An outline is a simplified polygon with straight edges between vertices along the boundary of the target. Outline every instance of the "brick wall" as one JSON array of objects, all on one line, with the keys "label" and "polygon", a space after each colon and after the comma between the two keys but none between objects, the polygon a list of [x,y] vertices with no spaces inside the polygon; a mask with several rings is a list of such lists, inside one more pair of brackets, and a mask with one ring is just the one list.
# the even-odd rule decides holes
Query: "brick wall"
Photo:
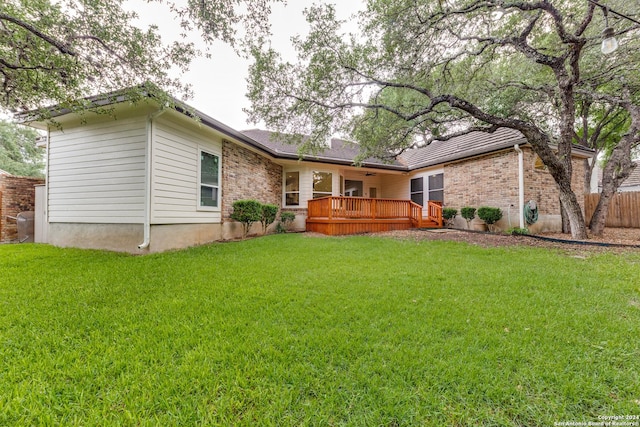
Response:
[{"label": "brick wall", "polygon": [[[538,205],[539,213],[543,215],[560,215],[560,210],[559,194],[554,178],[545,170],[538,170],[534,167],[536,156],[534,152],[530,149],[523,149],[524,155],[525,183],[525,201],[534,200]],[[573,163],[572,188],[575,193],[579,203],[584,213],[584,186],[585,164],[584,159],[573,159]]]},{"label": "brick wall", "polygon": [[223,173],[222,182],[222,212],[223,222],[228,222],[233,209],[232,205],[236,200],[255,199],[262,203],[267,203],[281,206],[282,194],[282,167],[272,162],[268,159],[260,155],[231,142],[223,141],[222,162]]},{"label": "brick wall", "polygon": [[[465,206],[479,207],[484,206],[498,207],[505,210],[512,204],[518,207],[518,156],[514,149],[474,159],[464,161],[445,166],[444,178],[445,182],[445,206],[459,209]],[[560,215],[558,192],[554,179],[547,171],[534,169],[535,153],[529,148],[523,148],[525,196],[525,201],[532,200],[536,201],[541,215]],[[584,206],[584,161],[580,159],[574,159],[572,185],[581,206]]]},{"label": "brick wall", "polygon": [[15,220],[7,218],[8,216],[15,217],[19,213],[25,211],[35,211],[35,185],[44,184],[44,179],[9,176],[0,176],[0,241],[5,242],[17,239],[17,225]]},{"label": "brick wall", "polygon": [[444,198],[445,206],[459,209],[466,206],[476,207],[489,206],[507,209],[510,204],[518,205],[518,161],[517,154],[513,151],[507,151],[460,162],[445,166],[444,173]]}]

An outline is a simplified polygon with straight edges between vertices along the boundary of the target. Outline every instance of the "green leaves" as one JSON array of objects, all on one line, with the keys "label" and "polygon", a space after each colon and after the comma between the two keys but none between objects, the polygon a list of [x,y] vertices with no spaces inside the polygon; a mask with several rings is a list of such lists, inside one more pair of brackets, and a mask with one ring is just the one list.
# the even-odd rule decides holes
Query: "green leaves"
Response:
[{"label": "green leaves", "polygon": [[36,139],[39,135],[35,130],[18,125],[5,121],[0,120],[0,169],[17,176],[30,176],[39,177],[44,176],[44,148],[40,148],[36,146]]},{"label": "green leaves", "polygon": [[136,86],[148,81],[175,96],[184,98],[190,96],[190,86],[170,71],[185,72],[193,58],[202,54],[187,37],[197,32],[207,44],[217,40],[235,44],[239,27],[244,27],[246,33],[257,37],[268,32],[269,5],[277,0],[254,2],[247,0],[225,0],[189,1],[187,5],[157,0],[156,7],[170,9],[185,31],[180,40],[168,43],[162,40],[159,27],[139,28],[135,23],[136,13],[128,10],[122,0],[65,0],[61,2],[53,0],[6,0],[0,11],[0,109],[5,110],[21,111],[37,109],[46,117],[48,113],[44,107],[56,104],[63,108],[78,110],[86,108],[81,99],[88,96],[116,91]]}]

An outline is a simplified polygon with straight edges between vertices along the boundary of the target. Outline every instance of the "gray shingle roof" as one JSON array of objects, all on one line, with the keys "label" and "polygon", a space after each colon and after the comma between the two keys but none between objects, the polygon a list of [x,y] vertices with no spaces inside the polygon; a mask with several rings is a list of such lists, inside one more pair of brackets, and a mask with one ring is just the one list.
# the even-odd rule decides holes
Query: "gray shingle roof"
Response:
[{"label": "gray shingle roof", "polygon": [[492,133],[476,131],[465,135],[453,138],[447,141],[434,141],[430,145],[417,149],[409,150],[402,155],[402,159],[410,170],[432,166],[479,155],[501,150],[507,148],[512,147],[516,144],[526,144],[527,142],[523,135],[518,131],[506,128],[501,128]]},{"label": "gray shingle roof", "polygon": [[[331,138],[331,146],[316,155],[308,154],[301,157],[305,160],[312,160],[334,162],[338,162],[348,164],[352,164],[359,151],[358,144],[337,138]],[[240,132],[263,146],[279,155],[294,156],[299,157],[297,149],[297,146],[278,140],[274,132],[258,129],[244,130]],[[392,160],[386,163],[383,159],[369,158],[363,161],[363,166],[368,166],[391,169],[395,169],[406,170],[404,164],[397,160]]]},{"label": "gray shingle roof", "polygon": [[[518,131],[506,128],[501,128],[493,133],[477,131],[445,141],[435,141],[424,147],[408,150],[400,155],[393,163],[387,163],[378,159],[371,158],[364,161],[364,166],[379,167],[402,170],[413,170],[433,166],[497,151],[512,147],[516,144],[526,144],[527,142],[523,135]],[[305,160],[313,159],[331,162],[351,163],[358,153],[358,144],[335,138],[331,140],[331,146],[316,156],[303,156]],[[268,150],[282,155],[297,156],[297,147],[278,140],[273,132],[256,129],[241,131],[247,137],[257,142]]]}]

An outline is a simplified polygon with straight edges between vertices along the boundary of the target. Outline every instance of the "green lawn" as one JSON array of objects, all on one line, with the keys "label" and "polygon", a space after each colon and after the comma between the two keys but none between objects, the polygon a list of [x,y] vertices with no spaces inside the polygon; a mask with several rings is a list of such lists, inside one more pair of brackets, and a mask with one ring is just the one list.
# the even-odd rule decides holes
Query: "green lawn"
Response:
[{"label": "green lawn", "polygon": [[0,425],[159,425],[274,425],[434,426],[495,425],[551,426],[560,421],[599,421],[599,416],[640,414],[640,254],[598,255],[585,259],[543,249],[508,248],[486,249],[448,242],[415,242],[367,237],[312,238],[301,235],[277,235],[241,242],[220,244],[143,257],[33,245],[0,245]]}]

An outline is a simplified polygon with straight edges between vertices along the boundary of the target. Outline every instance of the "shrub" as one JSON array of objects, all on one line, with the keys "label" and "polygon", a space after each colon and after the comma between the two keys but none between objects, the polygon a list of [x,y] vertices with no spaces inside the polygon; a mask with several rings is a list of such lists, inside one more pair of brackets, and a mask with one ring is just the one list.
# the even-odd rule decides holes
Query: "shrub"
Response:
[{"label": "shrub", "polygon": [[279,234],[286,233],[287,231],[286,227],[283,225],[282,221],[279,221],[276,226],[275,232]]},{"label": "shrub", "polygon": [[457,216],[458,210],[454,208],[443,208],[443,218],[449,220],[449,219],[453,219]]},{"label": "shrub", "polygon": [[234,220],[242,223],[243,229],[243,239],[246,237],[251,226],[255,222],[261,221],[262,215],[262,204],[255,200],[238,200],[233,203],[233,211],[230,217]]},{"label": "shrub", "polygon": [[492,231],[493,225],[502,218],[502,212],[500,208],[490,207],[484,207],[478,208],[477,213],[478,217],[484,221],[489,227],[490,231]]},{"label": "shrub", "polygon": [[263,230],[263,234],[266,234],[267,227],[275,221],[279,207],[275,205],[269,204],[263,204],[262,207],[262,214],[260,219],[262,226]]},{"label": "shrub", "polygon": [[281,212],[281,216],[280,214],[282,224],[283,224],[285,231],[289,229],[290,225],[292,224],[295,219],[295,214],[292,212]]},{"label": "shrub", "polygon": [[443,208],[442,213],[447,226],[452,228],[455,219],[458,213],[458,210],[454,208]]},{"label": "shrub", "polygon": [[527,235],[529,234],[529,230],[526,228],[514,227],[507,229],[506,233],[512,235]]},{"label": "shrub", "polygon": [[461,216],[466,220],[468,230],[470,227],[470,222],[474,219],[476,210],[476,208],[470,207],[463,207],[461,210]]}]

